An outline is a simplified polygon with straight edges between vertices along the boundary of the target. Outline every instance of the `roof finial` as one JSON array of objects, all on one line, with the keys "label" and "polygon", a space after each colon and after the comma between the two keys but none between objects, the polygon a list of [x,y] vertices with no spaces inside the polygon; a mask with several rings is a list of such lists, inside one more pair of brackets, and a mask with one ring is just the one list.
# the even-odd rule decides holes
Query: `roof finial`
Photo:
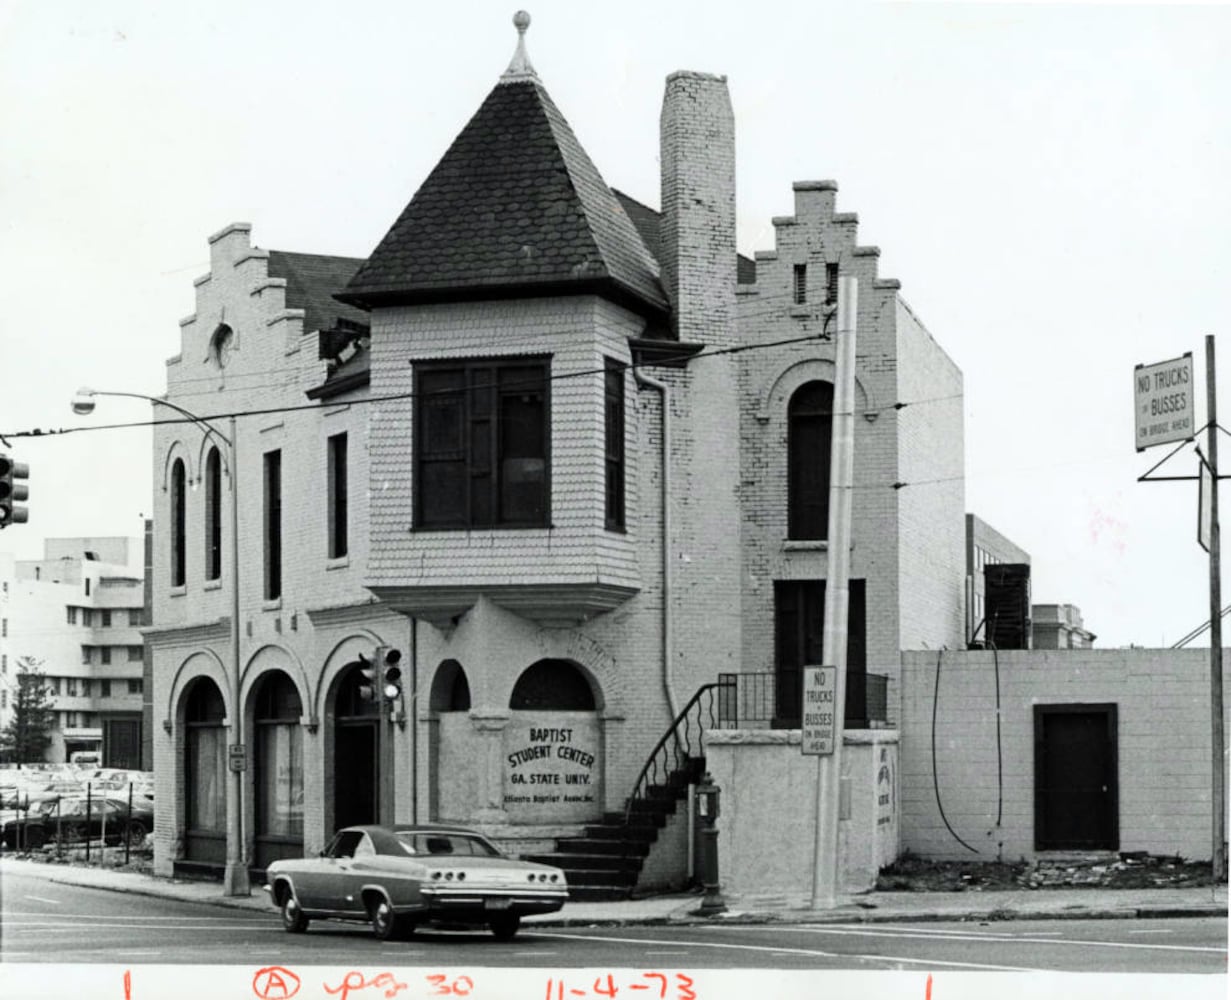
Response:
[{"label": "roof finial", "polygon": [[525,33],[531,22],[530,14],[523,10],[519,10],[513,17],[513,23],[517,30],[519,36],[516,50],[513,59],[501,78],[501,82],[511,82],[523,80],[537,79],[537,75],[527,56],[525,46]]}]

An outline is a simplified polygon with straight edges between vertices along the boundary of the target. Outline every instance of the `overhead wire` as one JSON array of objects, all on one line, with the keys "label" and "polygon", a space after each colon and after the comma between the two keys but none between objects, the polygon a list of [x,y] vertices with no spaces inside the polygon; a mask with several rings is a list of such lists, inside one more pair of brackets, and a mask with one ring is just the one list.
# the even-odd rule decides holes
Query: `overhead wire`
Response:
[{"label": "overhead wire", "polygon": [[[3,432],[0,437],[21,438],[37,438],[109,430],[183,424],[199,424],[217,420],[326,409],[331,404],[309,403],[219,412],[200,416],[195,420],[185,417],[178,417],[144,421],[134,421],[88,426]],[[706,358],[831,339],[828,334],[823,333],[763,343],[738,345],[699,352],[688,360],[701,360]],[[352,405],[371,405],[385,402],[404,401],[431,395],[447,395],[459,391],[455,389],[442,389],[426,393],[413,391],[349,400]],[[947,401],[962,398],[960,393],[924,399],[903,401],[861,411],[865,415],[877,414],[891,409],[900,410],[908,406]],[[525,384],[533,385],[604,374],[608,368],[600,367],[528,379]],[[634,362],[615,362],[625,371],[645,367]],[[496,387],[493,382],[470,387],[482,389]],[[962,477],[950,477],[929,482],[955,481]],[[515,381],[502,384],[506,389],[519,384]],[[263,386],[243,386],[244,391],[251,391]],[[288,384],[284,381],[265,385],[269,387]],[[895,488],[912,484],[895,484]]]}]

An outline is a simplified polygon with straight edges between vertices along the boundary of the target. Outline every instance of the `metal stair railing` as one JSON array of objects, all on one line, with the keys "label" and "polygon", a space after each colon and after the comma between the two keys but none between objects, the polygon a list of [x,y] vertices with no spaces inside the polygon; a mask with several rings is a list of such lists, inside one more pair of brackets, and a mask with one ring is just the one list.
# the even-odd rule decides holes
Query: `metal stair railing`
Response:
[{"label": "metal stair railing", "polygon": [[691,760],[701,756],[701,741],[706,728],[714,728],[720,723],[729,719],[728,706],[734,697],[735,683],[733,674],[721,674],[719,681],[702,685],[683,708],[651,752],[640,772],[626,804],[623,823],[628,826],[634,805],[639,800],[648,798],[649,788],[664,782]]}]

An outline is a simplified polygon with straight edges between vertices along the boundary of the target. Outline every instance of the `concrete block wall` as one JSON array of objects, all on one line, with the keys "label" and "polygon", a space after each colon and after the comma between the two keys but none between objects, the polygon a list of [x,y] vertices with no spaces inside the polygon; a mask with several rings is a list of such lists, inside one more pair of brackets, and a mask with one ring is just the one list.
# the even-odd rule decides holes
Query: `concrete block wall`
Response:
[{"label": "concrete block wall", "polygon": [[[902,847],[925,857],[976,860],[1034,858],[1034,705],[1109,702],[1118,707],[1119,848],[1205,859],[1211,855],[1209,650],[1122,650],[907,652],[902,655]],[[999,669],[999,748],[997,744],[997,665]]]}]

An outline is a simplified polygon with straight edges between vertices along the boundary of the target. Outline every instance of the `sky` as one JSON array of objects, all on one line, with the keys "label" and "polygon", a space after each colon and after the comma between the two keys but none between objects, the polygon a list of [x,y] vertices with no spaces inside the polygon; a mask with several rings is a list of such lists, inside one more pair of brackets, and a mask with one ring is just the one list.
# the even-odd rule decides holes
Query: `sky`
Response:
[{"label": "sky", "polygon": [[[526,47],[539,76],[609,185],[658,206],[658,118],[666,75],[681,68],[727,75],[736,118],[738,243],[742,253],[773,249],[772,217],[792,213],[794,180],[836,179],[839,211],[859,213],[861,243],[881,247],[880,276],[900,279],[904,298],[964,374],[966,507],[1031,554],[1034,602],[1077,605],[1100,647],[1172,645],[1210,617],[1209,559],[1197,543],[1197,483],[1137,481],[1174,446],[1134,450],[1133,368],[1193,352],[1197,427],[1207,423],[1205,339],[1212,334],[1223,370],[1216,406],[1231,428],[1231,336],[1224,297],[1231,252],[1230,5],[922,3],[580,3],[534,0]],[[194,311],[193,281],[208,271],[208,237],[236,220],[251,223],[254,244],[271,249],[366,257],[509,64],[515,47],[514,3],[419,4],[389,0],[151,3],[132,0],[0,0],[0,429],[14,458],[30,465],[30,521],[0,533],[0,552],[37,559],[45,537],[138,534],[151,505],[150,431],[124,428],[27,439],[14,433],[148,420],[147,403],[102,399],[93,418],[74,417],[69,402],[79,386],[157,396],[165,389],[165,361],[179,352],[179,320]],[[1157,474],[1196,475],[1197,457],[1187,444]]]}]

